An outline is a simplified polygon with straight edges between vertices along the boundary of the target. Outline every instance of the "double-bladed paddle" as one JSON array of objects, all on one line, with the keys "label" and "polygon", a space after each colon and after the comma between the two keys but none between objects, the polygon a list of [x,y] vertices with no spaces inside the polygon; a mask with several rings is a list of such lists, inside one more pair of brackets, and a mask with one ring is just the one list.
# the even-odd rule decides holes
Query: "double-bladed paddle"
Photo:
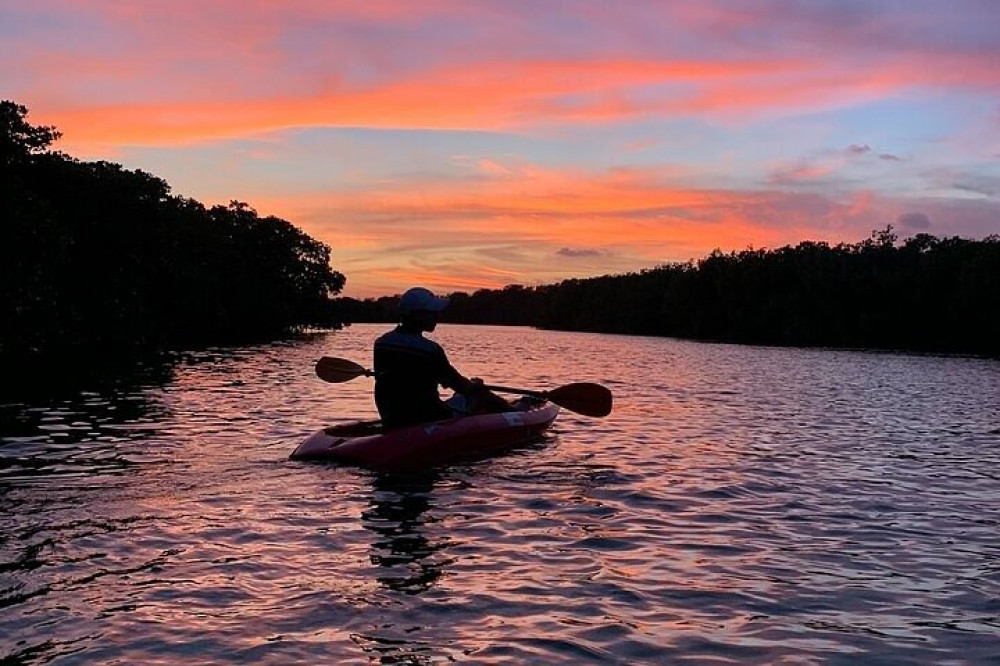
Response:
[{"label": "double-bladed paddle", "polygon": [[[585,382],[567,384],[548,391],[539,391],[492,385],[483,385],[487,390],[530,396],[544,399],[576,413],[588,416],[599,417],[607,416],[612,411],[613,399],[610,390],[600,384]],[[326,382],[339,383],[349,381],[361,376],[375,376],[372,371],[347,359],[324,357],[317,362],[315,370],[318,377]]]}]

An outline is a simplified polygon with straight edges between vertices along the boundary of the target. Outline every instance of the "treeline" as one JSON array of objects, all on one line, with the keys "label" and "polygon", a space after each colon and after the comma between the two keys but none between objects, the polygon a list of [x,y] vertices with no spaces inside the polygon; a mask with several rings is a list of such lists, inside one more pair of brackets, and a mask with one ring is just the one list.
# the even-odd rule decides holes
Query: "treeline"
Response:
[{"label": "treeline", "polygon": [[[503,289],[454,294],[442,320],[463,323],[526,325],[550,329],[663,336],[755,344],[898,349],[1000,356],[1000,235],[978,240],[920,234],[901,242],[889,226],[858,243],[833,245],[821,242],[802,242],[796,246],[725,253],[717,251],[699,261],[667,265],[635,273],[567,281],[538,287],[511,286]],[[368,300],[336,299],[338,310],[347,321],[395,321],[395,297]]]},{"label": "treeline", "polygon": [[145,351],[177,345],[232,342],[269,337],[305,325],[330,325],[330,297],[342,289],[345,277],[329,267],[330,249],[280,218],[262,217],[244,203],[207,207],[192,199],[171,195],[169,185],[155,176],[108,162],[83,162],[49,148],[60,135],[54,128],[29,125],[25,107],[3,100],[0,109],[0,361]]}]

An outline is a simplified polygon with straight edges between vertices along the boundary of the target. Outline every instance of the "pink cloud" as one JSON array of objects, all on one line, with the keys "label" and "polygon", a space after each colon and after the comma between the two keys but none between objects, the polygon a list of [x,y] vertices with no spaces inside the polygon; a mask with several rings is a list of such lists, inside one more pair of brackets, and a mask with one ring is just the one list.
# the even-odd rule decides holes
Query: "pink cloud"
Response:
[{"label": "pink cloud", "polygon": [[635,270],[669,261],[681,261],[701,257],[717,247],[727,251],[753,247],[775,247],[807,239],[850,243],[868,237],[870,232],[917,210],[934,220],[933,233],[985,236],[1000,217],[1000,204],[895,199],[864,190],[836,194],[770,190],[684,189],[668,183],[656,172],[611,170],[597,174],[524,167],[515,179],[507,172],[470,190],[465,183],[442,181],[348,193],[320,193],[304,198],[256,202],[259,208],[287,217],[334,247],[334,264],[349,275],[348,294],[372,295],[404,275],[447,289],[474,289],[512,283],[533,284],[580,275],[582,258],[590,275]]},{"label": "pink cloud", "polygon": [[[13,32],[1,55],[0,78],[17,82],[10,93],[35,106],[35,112],[64,129],[70,142],[88,143],[168,144],[237,137],[294,127],[352,127],[491,130],[572,124],[606,124],[624,120],[696,117],[732,120],[841,108],[927,89],[964,89],[994,94],[1000,86],[1000,69],[989,47],[944,49],[934,41],[933,22],[921,15],[904,18],[914,31],[926,31],[925,43],[915,43],[898,29],[900,19],[871,6],[862,31],[850,11],[831,5],[812,10],[763,2],[750,6],[723,2],[624,8],[582,3],[574,10],[575,30],[571,39],[557,29],[568,17],[547,6],[528,11],[503,3],[326,2],[303,0],[279,3],[211,2],[131,3],[59,0],[40,7],[24,6],[12,14],[30,26],[45,18],[46,30]],[[945,11],[937,23],[953,30],[968,28]]]},{"label": "pink cloud", "polygon": [[[937,232],[979,234],[997,229],[996,170],[972,163],[965,156],[997,153],[995,108],[986,121],[967,109],[997,97],[1000,10],[988,3],[925,5],[902,14],[875,3],[814,2],[579,3],[430,2],[293,0],[279,3],[233,1],[153,3],[53,0],[42,3],[14,3],[4,16],[12,21],[0,46],[0,88],[32,111],[32,122],[56,125],[66,135],[59,147],[79,156],[112,157],[134,146],[168,147],[172,166],[189,158],[248,175],[223,200],[243,193],[260,211],[285,216],[335,247],[334,264],[349,273],[349,289],[374,292],[417,279],[437,288],[469,288],[570,277],[581,270],[618,271],[700,256],[716,247],[774,246],[807,238],[854,241],[896,219]],[[543,168],[515,152],[454,149],[446,164],[408,160],[409,173],[463,173],[453,180],[408,175],[386,179],[364,159],[341,158],[327,186],[305,195],[295,178],[300,168],[281,141],[249,150],[219,141],[313,127],[515,132],[520,147],[545,136],[523,152],[559,165],[607,146],[598,163]],[[929,165],[925,145],[880,140],[889,124],[884,117],[854,133],[866,108],[920,109],[926,99],[936,103],[928,129],[911,123],[920,139],[939,138],[950,154]],[[826,140],[801,130],[773,153],[774,129],[755,135],[764,120],[802,119],[813,112],[824,117],[809,126],[837,137]],[[731,151],[714,162],[693,152],[721,140],[707,133],[679,146],[678,133],[690,127],[724,134]],[[283,178],[265,181],[250,163],[259,150]],[[930,183],[938,200],[878,191],[879,182],[915,193]],[[676,154],[692,166],[650,166],[647,162]],[[586,137],[586,151],[553,140],[557,136]],[[838,108],[859,112],[833,129]],[[381,158],[392,161],[394,147],[381,143]],[[176,150],[206,143],[212,150]],[[954,114],[961,126],[939,119]]]},{"label": "pink cloud", "polygon": [[[172,102],[72,103],[45,105],[38,115],[61,126],[71,143],[169,144],[238,137],[297,127],[342,127],[507,130],[536,125],[606,123],[648,117],[718,116],[728,118],[794,113],[873,101],[925,86],[1000,87],[1000,68],[956,59],[945,65],[915,61],[848,72],[827,71],[820,62],[766,61],[751,63],[604,61],[580,62],[494,62],[427,70],[394,80],[372,83],[364,86],[341,84],[323,94],[281,94],[281,85],[271,93],[240,93],[220,76],[221,88],[206,80],[201,86],[191,82]],[[102,72],[101,61],[82,62],[82,71]],[[136,78],[136,67],[114,75]],[[51,68],[65,69],[65,63],[54,61]]]},{"label": "pink cloud", "polygon": [[830,164],[800,164],[795,166],[777,171],[771,174],[768,181],[776,185],[787,185],[820,180],[830,175],[835,171],[835,167]]}]

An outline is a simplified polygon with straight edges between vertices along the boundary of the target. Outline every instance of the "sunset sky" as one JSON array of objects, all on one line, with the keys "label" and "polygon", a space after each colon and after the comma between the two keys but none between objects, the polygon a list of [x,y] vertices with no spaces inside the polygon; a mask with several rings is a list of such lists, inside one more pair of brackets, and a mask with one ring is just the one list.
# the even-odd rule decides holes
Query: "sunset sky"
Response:
[{"label": "sunset sky", "polygon": [[179,194],[211,204],[243,200],[262,213],[281,216],[333,247],[333,266],[347,275],[347,296],[395,294],[416,283],[444,292],[621,272],[700,257],[717,248],[774,247],[806,239],[855,242],[891,222],[903,238],[920,232],[977,237],[1000,232],[1000,1],[986,0],[498,1],[170,0],[0,0],[0,97],[26,105],[31,123],[55,125],[65,134],[57,148],[81,159],[107,159],[159,175]]}]

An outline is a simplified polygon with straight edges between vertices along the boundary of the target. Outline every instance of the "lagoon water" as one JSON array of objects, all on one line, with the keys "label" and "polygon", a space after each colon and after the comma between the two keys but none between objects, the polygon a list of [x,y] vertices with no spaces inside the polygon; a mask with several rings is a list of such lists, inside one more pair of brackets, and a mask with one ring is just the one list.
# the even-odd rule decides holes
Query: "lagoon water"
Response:
[{"label": "lagoon water", "polygon": [[370,362],[370,344],[385,326],[359,326],[282,343],[180,354],[167,366],[0,406],[0,663],[125,664],[185,663],[906,664],[1000,664],[1000,361],[849,351],[744,347],[663,339],[443,325],[436,334],[462,372],[506,385],[543,388],[573,381],[601,381],[617,395],[614,414],[598,421],[564,411],[544,441],[504,455],[428,471],[388,474],[330,464],[290,462],[286,456],[305,435],[324,425],[374,415],[370,379],[329,386],[314,377],[311,366],[323,354]]}]

